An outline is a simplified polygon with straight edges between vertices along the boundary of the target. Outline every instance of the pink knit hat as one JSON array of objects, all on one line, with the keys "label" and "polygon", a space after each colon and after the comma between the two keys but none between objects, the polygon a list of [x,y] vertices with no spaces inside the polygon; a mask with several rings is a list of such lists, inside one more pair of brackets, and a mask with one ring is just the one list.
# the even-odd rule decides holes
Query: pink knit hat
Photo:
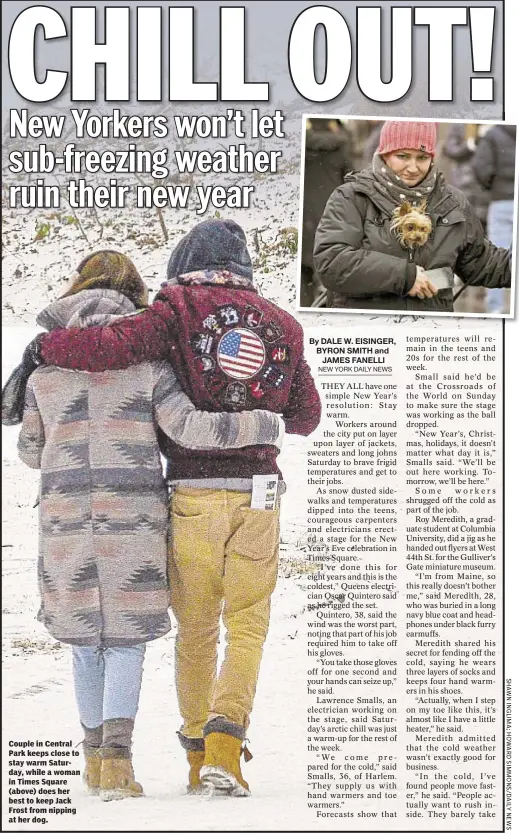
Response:
[{"label": "pink knit hat", "polygon": [[379,143],[376,153],[384,154],[403,149],[414,149],[425,152],[434,157],[436,149],[437,131],[435,122],[386,121],[383,125],[380,135]]}]

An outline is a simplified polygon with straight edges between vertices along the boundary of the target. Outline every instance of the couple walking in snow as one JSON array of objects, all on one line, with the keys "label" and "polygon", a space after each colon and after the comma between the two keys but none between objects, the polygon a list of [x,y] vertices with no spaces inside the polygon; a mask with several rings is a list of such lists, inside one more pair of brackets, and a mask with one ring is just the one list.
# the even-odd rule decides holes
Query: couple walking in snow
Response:
[{"label": "couple walking in snow", "polygon": [[[250,795],[239,765],[251,714],[278,566],[279,540],[279,499],[285,488],[276,460],[284,430],[304,436],[314,431],[321,417],[319,396],[303,354],[303,329],[290,315],[257,294],[244,231],[233,221],[211,220],[196,225],[173,250],[167,268],[167,280],[149,307],[147,289],[131,261],[122,254],[103,250],[83,259],[66,293],[39,314],[38,323],[46,329],[25,351],[17,394],[26,387],[19,450],[23,462],[41,470],[38,578],[41,600],[39,618],[55,638],[72,645],[76,701],[83,730],[86,786],[106,800],[144,794],[133,772],[131,745],[140,692],[145,645],[170,631],[169,605],[177,622],[175,660],[177,696],[183,723],[177,735],[189,761],[188,790],[195,793],[207,787],[232,796]],[[251,508],[253,477],[267,475],[271,508]],[[8,382],[3,393],[3,422],[12,425],[13,390]],[[221,614],[226,631],[226,649],[221,669],[216,668]],[[165,482],[159,450],[167,462]]]}]

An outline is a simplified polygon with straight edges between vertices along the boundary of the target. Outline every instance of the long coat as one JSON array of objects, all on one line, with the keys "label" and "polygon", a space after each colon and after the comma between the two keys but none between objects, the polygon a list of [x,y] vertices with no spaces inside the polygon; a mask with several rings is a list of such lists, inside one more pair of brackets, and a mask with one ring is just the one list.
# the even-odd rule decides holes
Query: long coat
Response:
[{"label": "long coat", "polygon": [[514,193],[516,154],[516,127],[512,125],[495,125],[483,136],[478,145],[472,161],[476,178],[484,189],[488,189],[489,197],[492,202],[501,201],[513,201]]},{"label": "long coat", "polygon": [[[452,161],[449,177],[450,184],[460,190],[470,202],[482,224],[486,225],[490,195],[488,191],[482,187],[477,178],[473,166],[475,150],[470,147],[465,136],[465,125],[461,123],[453,123],[449,130],[442,150],[443,156]],[[478,137],[478,143],[483,141],[483,137]]]},{"label": "long coat", "polygon": [[453,292],[451,288],[442,288],[434,298],[421,300],[407,295],[416,278],[416,264],[427,270],[449,268],[464,281],[472,285],[492,288],[509,287],[511,280],[510,253],[493,245],[485,236],[481,224],[469,202],[460,191],[446,183],[442,174],[438,174],[436,185],[430,195],[427,210],[434,227],[427,243],[411,252],[403,248],[390,228],[394,203],[375,189],[373,171],[365,170],[347,177],[345,183],[334,191],[328,202],[316,232],[314,252],[314,262],[324,285],[329,291],[329,307],[375,310],[398,310],[411,312],[453,312]]},{"label": "long coat", "polygon": [[347,131],[339,128],[334,131],[327,128],[327,120],[313,120],[314,126],[307,130],[305,140],[304,193],[302,251],[302,265],[313,270],[313,250],[315,231],[327,201],[334,189],[343,183],[345,174],[353,169],[351,157],[351,143]]},{"label": "long coat", "polygon": [[[57,640],[77,645],[126,646],[150,641],[167,633],[171,626],[168,612],[167,563],[168,500],[157,438],[158,426],[177,442],[195,448],[210,448],[222,441],[222,431],[229,446],[257,443],[261,430],[270,443],[277,437],[277,419],[273,414],[269,434],[264,419],[259,425],[259,414],[211,414],[197,411],[182,391],[169,363],[145,363],[123,370],[91,374],[41,366],[30,376],[18,448],[21,459],[30,467],[41,468],[39,513],[40,525],[38,572],[41,606],[38,617]],[[53,303],[37,320],[45,326],[82,325],[107,322],[111,313],[121,314],[135,307],[114,290],[89,290]]]}]

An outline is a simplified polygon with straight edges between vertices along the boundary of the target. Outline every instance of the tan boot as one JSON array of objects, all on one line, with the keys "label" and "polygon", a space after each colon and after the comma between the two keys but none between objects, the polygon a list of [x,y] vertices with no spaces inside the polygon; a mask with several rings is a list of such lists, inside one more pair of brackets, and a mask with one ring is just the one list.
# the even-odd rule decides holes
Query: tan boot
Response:
[{"label": "tan boot", "polygon": [[189,783],[186,791],[190,794],[196,794],[202,792],[202,785],[200,775],[201,768],[204,764],[205,753],[201,750],[187,750],[187,757],[190,768],[189,773]]},{"label": "tan boot", "polygon": [[240,757],[242,753],[242,740],[232,735],[221,732],[212,732],[205,737],[205,755],[204,764],[200,771],[201,781],[204,786],[213,787],[217,792],[238,797],[250,796],[249,786],[242,776],[240,765]]},{"label": "tan boot", "polygon": [[200,770],[204,763],[205,746],[203,737],[192,737],[184,735],[181,731],[177,731],[177,735],[182,748],[186,751],[189,768],[189,782],[187,788],[187,794],[196,794],[202,792],[203,789],[200,778]]},{"label": "tan boot", "polygon": [[85,761],[85,767],[82,778],[89,794],[94,795],[99,794],[100,786],[101,764],[100,750],[84,747]]},{"label": "tan boot", "polygon": [[103,748],[100,778],[100,796],[103,801],[118,800],[129,797],[142,797],[143,789],[140,783],[136,783],[131,758],[127,750]]}]

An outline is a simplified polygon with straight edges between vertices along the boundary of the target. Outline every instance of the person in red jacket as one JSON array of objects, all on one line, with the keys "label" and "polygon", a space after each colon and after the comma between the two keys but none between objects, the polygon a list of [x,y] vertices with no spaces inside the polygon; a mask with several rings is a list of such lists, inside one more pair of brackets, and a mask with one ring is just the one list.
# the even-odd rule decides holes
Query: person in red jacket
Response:
[{"label": "person in red jacket", "polygon": [[[171,602],[178,624],[176,647],[176,687],[183,724],[178,735],[190,763],[189,790],[194,791],[208,787],[237,797],[251,794],[239,768],[269,622],[270,600],[277,579],[279,544],[279,498],[285,487],[276,460],[279,449],[272,445],[248,447],[231,451],[187,452],[162,434],[158,442],[168,461],[168,478],[172,487],[170,572]],[[303,329],[292,316],[258,294],[253,284],[252,267],[243,229],[231,220],[209,220],[196,225],[176,246],[168,262],[167,277],[153,304],[138,315],[106,327],[55,331],[42,337],[39,348],[44,363],[88,371],[119,369],[139,362],[169,358],[182,387],[198,408],[210,411],[265,409],[282,414],[287,432],[308,435],[318,426],[321,413],[320,398],[303,353]],[[220,614],[227,632],[225,658],[217,675],[217,648]],[[265,475],[266,502],[256,509],[255,476]]]}]

